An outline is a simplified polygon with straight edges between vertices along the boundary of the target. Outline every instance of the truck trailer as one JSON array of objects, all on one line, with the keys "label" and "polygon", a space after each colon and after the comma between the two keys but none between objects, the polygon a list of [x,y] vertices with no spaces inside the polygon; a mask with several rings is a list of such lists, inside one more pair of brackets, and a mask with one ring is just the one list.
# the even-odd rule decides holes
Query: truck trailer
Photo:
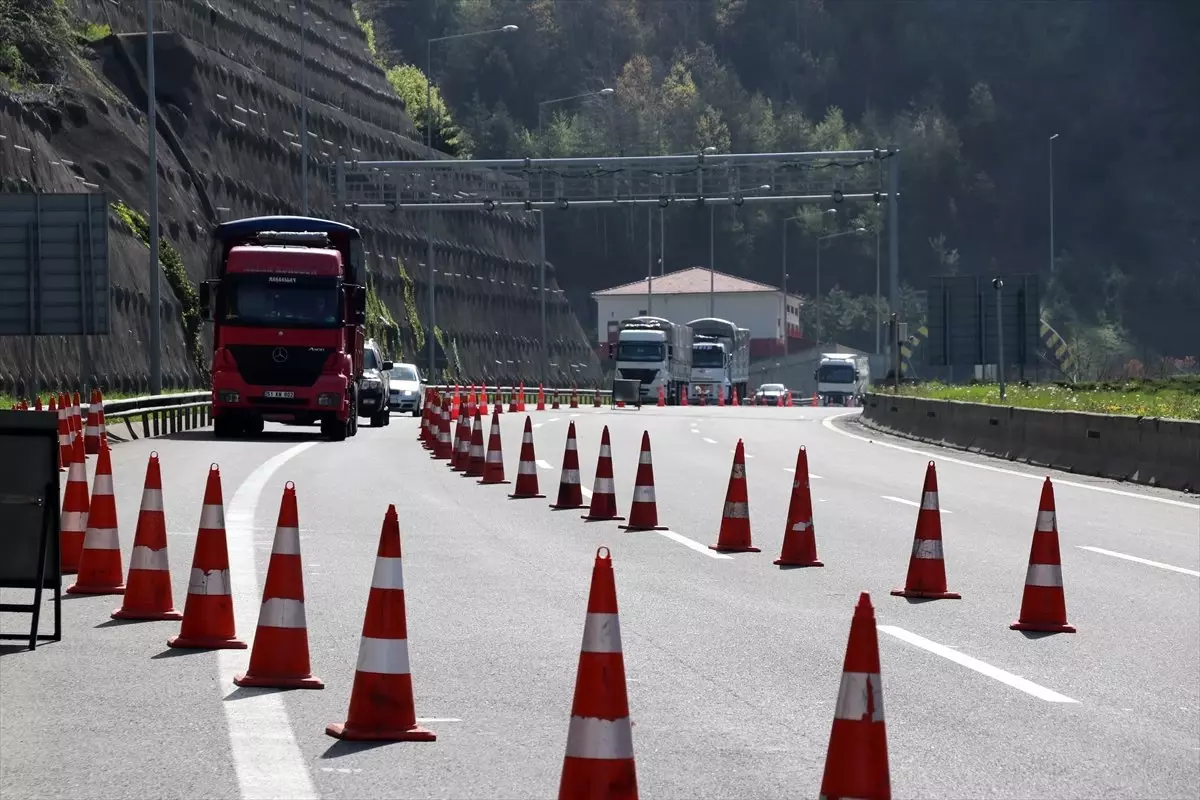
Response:
[{"label": "truck trailer", "polygon": [[822,353],[814,376],[816,381],[818,398],[821,405],[849,405],[850,399],[859,404],[870,385],[869,357],[863,354],[845,353]]},{"label": "truck trailer", "polygon": [[728,403],[732,400],[732,393],[736,389],[739,398],[746,398],[749,378],[749,353],[750,331],[736,326],[733,322],[718,318],[700,318],[687,323],[693,332],[692,363],[691,378],[688,395],[689,402],[700,404],[716,403],[720,391]]},{"label": "truck trailer", "polygon": [[615,348],[615,378],[641,381],[640,394],[642,402],[657,402],[658,392],[662,389],[666,402],[673,405],[681,403],[691,377],[692,359],[692,331],[689,326],[672,322],[663,318],[644,316],[621,321]]},{"label": "truck trailer", "polygon": [[208,279],[199,285],[201,319],[213,322],[212,409],[215,436],[223,438],[260,434],[266,421],[320,425],[323,436],[336,442],[357,434],[358,388],[362,377],[366,310],[365,271],[361,238],[357,228],[334,221],[301,217],[271,216],[230,221],[215,227]]}]

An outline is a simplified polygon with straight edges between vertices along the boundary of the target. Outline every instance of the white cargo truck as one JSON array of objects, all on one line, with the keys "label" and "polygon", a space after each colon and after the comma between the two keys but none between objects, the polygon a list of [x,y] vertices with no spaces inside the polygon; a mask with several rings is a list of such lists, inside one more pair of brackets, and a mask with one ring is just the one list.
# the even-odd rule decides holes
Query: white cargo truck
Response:
[{"label": "white cargo truck", "polygon": [[815,374],[817,388],[818,400],[821,405],[849,405],[851,401],[858,406],[870,385],[869,357],[865,354],[845,353],[822,353]]},{"label": "white cargo truck", "polygon": [[750,331],[736,326],[733,322],[718,318],[700,318],[687,323],[693,332],[691,384],[689,388],[689,402],[696,404],[712,404],[717,402],[718,394],[722,393],[727,403],[732,401],[732,393],[736,389],[739,399],[746,397],[749,375],[749,353]]},{"label": "white cargo truck", "polygon": [[679,404],[691,379],[692,357],[692,329],[687,325],[675,323],[662,318],[645,316],[623,320],[620,324],[614,355],[616,378],[641,381],[640,394],[643,403],[657,403],[660,387],[668,404]]}]

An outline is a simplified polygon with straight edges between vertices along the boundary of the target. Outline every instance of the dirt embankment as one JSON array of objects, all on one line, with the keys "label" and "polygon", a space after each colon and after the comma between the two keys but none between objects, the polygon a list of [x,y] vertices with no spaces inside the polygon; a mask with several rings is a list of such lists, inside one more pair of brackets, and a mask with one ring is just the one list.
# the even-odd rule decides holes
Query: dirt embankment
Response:
[{"label": "dirt embankment", "polygon": [[[285,4],[232,0],[159,0],[156,17],[156,90],[159,106],[159,210],[164,252],[162,271],[164,382],[171,387],[203,385],[207,331],[194,325],[195,284],[206,275],[210,228],[216,221],[264,214],[301,213],[299,13]],[[147,205],[143,3],[126,0],[71,0],[79,19],[114,31],[84,49],[61,86],[0,96],[0,176],[5,191],[80,191],[97,185],[121,206],[110,217],[113,323],[111,335],[80,340],[43,338],[36,343],[41,386],[95,384],[132,391],[147,383],[149,257],[137,224]],[[528,221],[506,214],[445,214],[435,232],[437,338],[452,369],[464,380],[537,380],[540,329],[536,230]],[[339,147],[361,159],[422,158],[407,115],[369,55],[348,1],[309,0],[311,23],[307,35],[310,214],[335,216],[329,186],[330,168]],[[371,333],[390,343],[394,356],[424,365],[428,305],[423,218],[368,212],[347,218],[363,230],[373,286]],[[583,331],[549,271],[548,321],[553,381],[590,384],[600,370]],[[29,377],[30,341],[0,339],[0,389],[22,392]]]}]

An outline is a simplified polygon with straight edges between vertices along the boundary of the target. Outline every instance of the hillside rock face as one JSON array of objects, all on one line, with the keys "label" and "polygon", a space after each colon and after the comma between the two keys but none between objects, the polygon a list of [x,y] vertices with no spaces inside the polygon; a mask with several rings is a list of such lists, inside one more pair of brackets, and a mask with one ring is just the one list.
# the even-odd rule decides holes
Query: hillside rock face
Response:
[{"label": "hillside rock face", "polygon": [[[259,215],[303,213],[300,147],[300,5],[268,0],[158,0],[155,17],[158,114],[159,210],[162,241],[180,254],[191,287],[208,275],[209,230],[219,221]],[[349,0],[310,0],[305,52],[308,71],[309,214],[347,221],[362,230],[373,292],[370,329],[394,358],[427,366],[428,304],[426,214],[340,211],[333,210],[332,172],[339,148],[349,160],[423,159],[424,150],[403,107],[370,57]],[[66,84],[0,98],[0,187],[5,191],[107,191],[109,200],[143,215],[148,208],[144,4],[127,0],[67,0],[81,19],[113,30],[71,65]],[[437,351],[453,380],[536,383],[541,376],[538,244],[534,221],[505,213],[464,212],[440,215],[434,230]],[[84,340],[46,337],[35,342],[40,386],[98,385],[128,391],[144,390],[148,380],[149,254],[143,240],[116,211],[110,215],[110,262],[113,302],[112,333]],[[168,388],[205,384],[210,330],[187,322],[195,306],[194,290],[157,271],[162,284],[163,377]],[[600,377],[599,363],[548,267],[546,281],[551,383],[593,385]],[[33,360],[29,339],[0,339],[0,390],[25,393]]]}]

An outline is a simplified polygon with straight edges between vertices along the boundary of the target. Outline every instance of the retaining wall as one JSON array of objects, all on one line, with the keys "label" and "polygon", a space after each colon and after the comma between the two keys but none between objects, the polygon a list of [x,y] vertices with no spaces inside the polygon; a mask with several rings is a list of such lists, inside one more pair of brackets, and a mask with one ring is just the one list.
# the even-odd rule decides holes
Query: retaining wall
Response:
[{"label": "retaining wall", "polygon": [[1200,492],[1200,422],[1007,407],[871,393],[866,398],[862,418],[868,426],[917,439],[1075,473],[1094,475],[1190,492]]}]

